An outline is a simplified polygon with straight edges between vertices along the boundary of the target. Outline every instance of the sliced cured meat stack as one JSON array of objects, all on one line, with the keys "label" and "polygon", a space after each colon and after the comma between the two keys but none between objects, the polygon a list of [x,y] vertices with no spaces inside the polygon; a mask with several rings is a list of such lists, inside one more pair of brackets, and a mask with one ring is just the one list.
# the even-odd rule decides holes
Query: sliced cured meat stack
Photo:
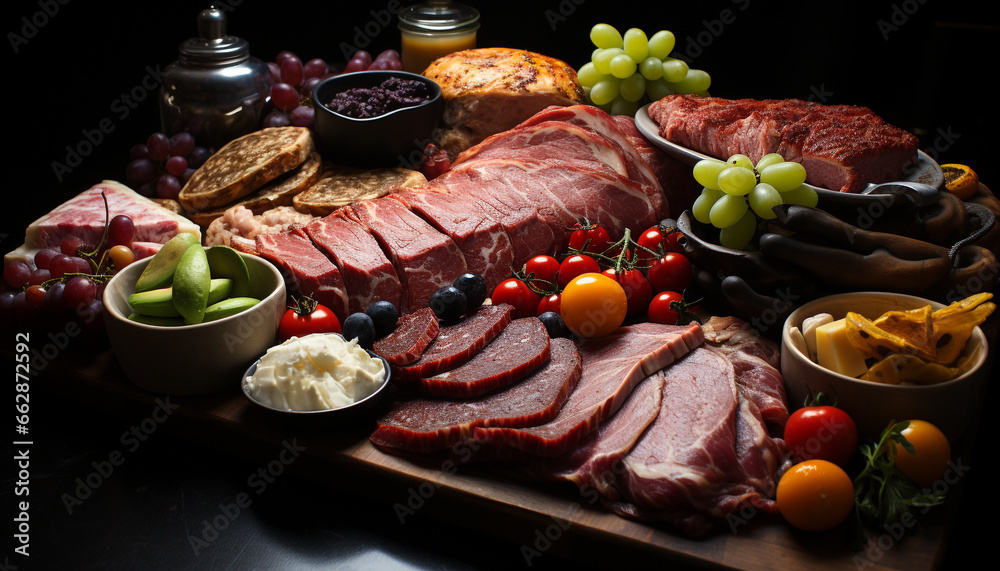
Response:
[{"label": "sliced cured meat stack", "polygon": [[420,379],[418,385],[419,390],[426,395],[456,398],[474,398],[509,385],[521,379],[549,360],[550,354],[549,336],[545,327],[539,319],[532,317],[514,320],[501,331],[499,335],[463,365],[434,376]]},{"label": "sliced cured meat stack", "polygon": [[341,274],[348,296],[349,313],[362,312],[374,301],[389,301],[399,308],[402,298],[402,285],[395,269],[377,242],[365,227],[345,214],[341,209],[327,216],[310,221],[304,228],[307,235],[337,266]]},{"label": "sliced cured meat stack", "polygon": [[425,349],[435,338],[440,328],[439,321],[437,317],[430,308],[424,308],[400,317],[395,330],[374,343],[374,351],[388,361],[390,365],[399,366],[409,365],[419,359]]},{"label": "sliced cured meat stack", "polygon": [[482,306],[473,314],[464,318],[460,321],[440,328],[436,336],[417,361],[407,366],[393,368],[393,375],[401,381],[412,380],[429,377],[454,368],[465,363],[497,336],[511,321],[512,306],[505,304]]},{"label": "sliced cured meat stack", "polygon": [[776,343],[762,336],[746,322],[736,317],[723,317],[713,316],[703,326],[706,343],[719,350],[734,366],[737,383],[742,394],[752,401],[772,433],[779,433],[787,420],[789,413],[784,383],[780,370],[780,350]]},{"label": "sliced cured meat stack", "polygon": [[520,427],[545,423],[556,415],[576,386],[581,374],[581,361],[572,341],[565,339],[552,339],[550,360],[520,382],[477,399],[453,400],[419,398],[398,403],[378,421],[378,426],[371,438],[372,442],[383,447],[414,452],[428,452],[442,450],[461,442],[471,440],[474,428],[480,426],[497,426]]},{"label": "sliced cured meat stack", "polygon": [[468,271],[464,256],[453,240],[436,229],[405,207],[403,203],[391,197],[383,198],[356,203],[350,207],[353,217],[365,227],[376,239],[392,262],[403,284],[403,298],[398,306],[401,312],[412,311],[427,306],[431,296],[442,285],[451,283],[459,276]]},{"label": "sliced cured meat stack", "polygon": [[619,411],[605,421],[579,445],[560,457],[553,459],[544,466],[545,477],[549,479],[570,481],[578,486],[582,493],[591,488],[607,499],[620,499],[614,485],[618,463],[629,451],[645,430],[656,418],[660,411],[665,379],[663,372],[659,371],[641,382],[632,392]]},{"label": "sliced cured meat stack", "polygon": [[[746,453],[747,441],[739,435],[749,428],[738,429],[739,424],[756,420],[745,416],[746,407],[741,405],[732,365],[720,352],[707,347],[699,347],[665,371],[666,378],[660,414],[624,458],[616,486],[624,499],[610,505],[612,510],[625,517],[668,522],[690,536],[702,536],[718,521],[746,506],[773,512],[776,504],[766,496],[774,489],[763,490],[757,487],[758,481],[747,477],[747,473],[756,473],[752,466],[745,469],[740,453]],[[758,433],[765,431],[757,416]]]},{"label": "sliced cured meat stack", "polygon": [[726,99],[693,95],[670,95],[651,104],[648,109],[649,115],[659,125],[659,134],[668,140],[723,160],[735,153],[747,154],[754,162],[767,153],[778,152],[787,160],[803,163],[808,173],[807,182],[833,190],[856,193],[867,185],[897,179],[903,174],[903,168],[916,157],[918,141],[915,136],[885,122],[868,108],[845,105],[826,105],[794,99],[780,100]]},{"label": "sliced cured meat stack", "polygon": [[506,230],[498,219],[491,218],[471,199],[463,198],[460,191],[453,194],[439,183],[432,183],[417,190],[401,189],[391,195],[400,200],[409,208],[452,239],[462,251],[469,271],[485,278],[488,291],[492,291],[499,283],[510,276],[513,263],[513,250]]},{"label": "sliced cured meat stack", "polygon": [[310,296],[316,301],[332,310],[342,322],[348,315],[348,298],[340,272],[334,264],[323,252],[319,251],[301,228],[287,232],[272,234],[258,234],[255,239],[255,249],[257,254],[275,263],[282,270],[293,294]]},{"label": "sliced cured meat stack", "polygon": [[584,340],[578,347],[583,363],[583,372],[579,385],[557,417],[543,425],[521,429],[499,428],[478,428],[475,432],[476,441],[496,450],[499,455],[506,451],[511,457],[518,453],[546,457],[558,456],[579,443],[602,422],[618,411],[633,389],[640,381],[669,365],[701,344],[703,340],[701,329],[696,323],[686,326],[673,326],[648,323],[641,323],[620,328],[606,337]]}]

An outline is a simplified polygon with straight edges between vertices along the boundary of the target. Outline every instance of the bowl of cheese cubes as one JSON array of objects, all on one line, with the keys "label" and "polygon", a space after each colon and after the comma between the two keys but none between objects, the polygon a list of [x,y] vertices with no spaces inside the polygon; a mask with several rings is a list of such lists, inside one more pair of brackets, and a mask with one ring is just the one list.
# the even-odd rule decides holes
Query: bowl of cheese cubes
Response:
[{"label": "bowl of cheese cubes", "polygon": [[862,436],[876,439],[890,421],[921,419],[935,424],[953,441],[959,438],[980,405],[986,386],[988,343],[980,325],[995,309],[990,293],[977,294],[947,305],[915,296],[883,292],[852,292],[823,297],[800,306],[787,319],[783,327],[781,343],[781,367],[791,408],[798,408],[812,395],[822,392],[852,416]]}]

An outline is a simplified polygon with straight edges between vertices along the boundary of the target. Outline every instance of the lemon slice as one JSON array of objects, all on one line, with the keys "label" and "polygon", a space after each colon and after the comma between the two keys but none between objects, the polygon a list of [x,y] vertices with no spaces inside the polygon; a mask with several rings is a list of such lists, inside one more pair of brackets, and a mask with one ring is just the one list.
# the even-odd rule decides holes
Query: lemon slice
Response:
[{"label": "lemon slice", "polygon": [[969,199],[978,191],[979,180],[977,175],[970,167],[960,164],[945,164],[941,166],[944,177],[946,189],[956,196],[964,201]]}]

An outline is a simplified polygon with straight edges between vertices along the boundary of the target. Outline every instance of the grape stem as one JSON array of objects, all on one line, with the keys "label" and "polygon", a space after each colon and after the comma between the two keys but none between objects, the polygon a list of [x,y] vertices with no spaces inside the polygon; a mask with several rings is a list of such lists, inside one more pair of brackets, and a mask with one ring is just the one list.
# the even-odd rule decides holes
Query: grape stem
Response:
[{"label": "grape stem", "polygon": [[98,273],[105,260],[106,253],[99,261],[95,262],[94,259],[100,251],[107,239],[110,222],[110,214],[108,202],[106,195],[106,191],[102,188],[101,195],[104,203],[106,220],[105,221],[102,237],[92,252],[83,252],[78,250],[77,255],[88,261],[91,265],[95,273]]}]

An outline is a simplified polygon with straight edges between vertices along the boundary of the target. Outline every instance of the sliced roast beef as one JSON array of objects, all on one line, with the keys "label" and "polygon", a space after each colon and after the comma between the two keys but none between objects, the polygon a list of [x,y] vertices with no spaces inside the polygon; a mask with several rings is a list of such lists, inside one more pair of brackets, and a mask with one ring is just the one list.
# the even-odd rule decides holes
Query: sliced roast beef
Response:
[{"label": "sliced roast beef", "polygon": [[414,380],[432,376],[459,366],[465,363],[497,336],[511,321],[512,306],[505,304],[480,306],[474,314],[464,318],[458,322],[441,327],[436,336],[416,362],[406,366],[393,368],[393,375],[401,381]]},{"label": "sliced roast beef", "polygon": [[550,358],[549,338],[546,328],[538,318],[531,317],[513,320],[484,348],[462,365],[437,375],[420,379],[418,386],[420,391],[426,395],[456,398],[474,398],[516,382],[536,369]]},{"label": "sliced roast beef", "polygon": [[348,298],[341,275],[337,267],[323,252],[319,251],[305,233],[298,228],[287,232],[272,234],[258,234],[255,239],[255,249],[257,254],[273,262],[282,269],[291,294],[296,295],[308,295],[321,304],[329,308],[342,320],[348,316]]},{"label": "sliced roast beef", "polygon": [[520,427],[545,423],[556,415],[576,386],[581,374],[581,360],[571,340],[555,339],[551,341],[549,361],[520,382],[477,399],[455,400],[419,398],[397,403],[392,410],[380,419],[371,439],[376,445],[414,452],[428,452],[445,449],[461,441],[471,440],[474,427],[480,426],[499,426]]},{"label": "sliced roast beef", "polygon": [[408,209],[399,201],[391,197],[382,198],[356,203],[350,207],[354,216],[376,239],[392,262],[403,284],[403,299],[400,303],[403,312],[413,311],[427,306],[431,295],[442,285],[451,283],[459,276],[468,271],[464,255],[452,239],[438,231]]},{"label": "sliced roast beef", "polygon": [[672,363],[702,343],[703,339],[701,328],[696,324],[685,326],[673,326],[650,323],[640,323],[620,328],[606,337],[583,340],[578,347],[583,363],[583,373],[579,385],[557,417],[543,425],[521,429],[499,428],[477,428],[475,432],[476,441],[501,452],[526,454],[547,457],[558,456],[579,443],[603,421],[615,413],[640,381]]},{"label": "sliced roast beef", "polygon": [[437,335],[440,325],[437,317],[430,308],[423,308],[416,311],[400,317],[395,330],[374,343],[374,351],[388,361],[390,365],[399,366],[409,365],[419,359],[425,349]]},{"label": "sliced roast beef", "polygon": [[376,241],[364,227],[346,215],[342,209],[327,216],[315,219],[305,226],[305,231],[315,244],[334,261],[341,273],[348,295],[350,313],[361,312],[375,301],[389,301],[399,308],[402,298],[401,282],[393,266]]}]

